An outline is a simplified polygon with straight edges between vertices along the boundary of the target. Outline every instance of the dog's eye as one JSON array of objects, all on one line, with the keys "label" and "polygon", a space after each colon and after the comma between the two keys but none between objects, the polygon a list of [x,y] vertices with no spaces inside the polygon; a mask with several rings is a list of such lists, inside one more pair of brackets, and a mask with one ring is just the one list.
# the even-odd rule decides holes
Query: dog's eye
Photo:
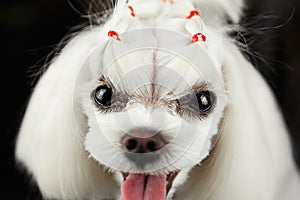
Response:
[{"label": "dog's eye", "polygon": [[196,101],[191,102],[189,106],[196,110],[197,110],[202,113],[207,113],[212,107],[212,100],[211,93],[208,91],[203,91],[201,92],[196,94]]},{"label": "dog's eye", "polygon": [[94,93],[94,99],[97,104],[101,106],[107,107],[111,105],[112,104],[114,100],[113,99],[113,92],[111,88],[105,85],[97,87]]}]

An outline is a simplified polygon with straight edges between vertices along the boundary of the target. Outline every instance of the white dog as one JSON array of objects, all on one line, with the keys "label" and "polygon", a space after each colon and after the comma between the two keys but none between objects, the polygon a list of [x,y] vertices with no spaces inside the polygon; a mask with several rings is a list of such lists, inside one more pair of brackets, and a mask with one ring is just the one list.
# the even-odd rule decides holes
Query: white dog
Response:
[{"label": "white dog", "polygon": [[227,35],[232,30],[226,21],[239,22],[243,6],[243,0],[131,0],[127,1],[119,0],[111,16],[103,25],[84,30],[76,35],[53,61],[35,88],[21,127],[16,146],[16,157],[29,171],[45,199],[63,199],[164,200],[295,200],[300,198],[300,181],[296,166],[293,161],[288,134],[281,115],[269,87],[258,72],[244,57],[232,38]]}]

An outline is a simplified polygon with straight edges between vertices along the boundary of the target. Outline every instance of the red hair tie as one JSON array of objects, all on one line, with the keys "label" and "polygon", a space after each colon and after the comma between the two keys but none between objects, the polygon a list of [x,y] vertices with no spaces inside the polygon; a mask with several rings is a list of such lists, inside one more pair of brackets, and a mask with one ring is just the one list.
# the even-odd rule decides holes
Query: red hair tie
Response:
[{"label": "red hair tie", "polygon": [[193,16],[198,15],[199,17],[199,12],[196,10],[191,10],[189,15],[185,17],[188,19],[191,19]]},{"label": "red hair tie", "polygon": [[114,31],[110,30],[112,31],[109,31],[107,35],[110,37],[111,37],[119,41],[121,41],[121,40],[118,33]]},{"label": "red hair tie", "polygon": [[206,36],[201,33],[197,33],[193,35],[192,38],[192,43],[197,42],[199,41],[199,37],[204,43],[206,40]]},{"label": "red hair tie", "polygon": [[128,8],[130,9],[131,13],[130,12],[131,16],[135,17],[135,13],[133,7],[129,5]]}]

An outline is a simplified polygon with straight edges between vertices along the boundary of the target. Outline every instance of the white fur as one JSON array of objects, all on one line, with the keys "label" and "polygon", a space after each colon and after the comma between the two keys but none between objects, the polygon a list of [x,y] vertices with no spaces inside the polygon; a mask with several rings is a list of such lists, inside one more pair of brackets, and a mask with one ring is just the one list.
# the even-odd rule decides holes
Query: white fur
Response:
[{"label": "white fur", "polygon": [[[241,15],[243,2],[239,0],[227,0],[193,1],[179,0],[171,3],[158,0],[132,1],[128,3],[135,8],[136,18],[130,16],[125,1],[119,1],[111,18],[104,25],[82,32],[75,36],[54,60],[35,88],[21,127],[16,146],[16,157],[27,169],[39,186],[44,198],[67,199],[121,199],[120,192],[121,177],[119,171],[140,172],[135,166],[124,158],[118,146],[122,134],[117,128],[128,131],[137,126],[154,128],[165,131],[165,137],[174,142],[168,147],[158,162],[146,166],[144,172],[163,173],[181,169],[168,196],[168,199],[211,200],[254,200],[296,200],[300,195],[300,178],[293,160],[287,131],[279,110],[269,88],[261,76],[243,56],[232,40],[226,35],[228,28],[223,19],[227,16],[234,22],[238,22]],[[165,85],[177,95],[181,96],[185,89],[200,81],[208,81],[216,91],[219,101],[212,115],[203,121],[187,121],[174,114],[166,112],[163,106],[151,110],[141,103],[134,102],[127,107],[127,112],[106,114],[99,114],[93,105],[90,93],[96,87],[99,76],[103,73],[111,78],[119,89],[125,90],[130,93],[147,91],[151,82],[152,66],[154,62],[159,65],[157,69],[163,75],[155,77],[158,82]],[[174,42],[159,38],[147,31],[140,35],[130,35],[130,32],[152,27],[178,32],[189,39],[194,33],[201,32],[207,36],[207,42],[184,46],[186,41],[180,40]],[[193,53],[196,45],[200,46],[203,65],[193,68],[183,59],[175,55],[182,55],[192,62],[200,63]],[[180,147],[182,141],[191,142],[180,133],[180,127],[186,127],[185,132],[195,139],[183,155]],[[172,52],[145,50],[123,54],[130,50],[148,46],[172,48]],[[123,36],[120,42],[107,37],[108,30],[115,30]],[[189,20],[184,18],[193,9],[199,10],[201,15]],[[212,148],[211,137],[222,132],[219,140],[212,152],[208,152]],[[115,59],[109,57],[116,51],[120,56],[116,62],[110,62]],[[163,70],[171,70],[183,77],[168,76],[168,72]],[[218,125],[223,116],[225,120],[222,131]],[[115,119],[128,119],[128,115],[133,123],[122,122]],[[162,89],[162,96],[167,96],[168,90]],[[177,84],[182,77],[186,85]],[[197,68],[201,71],[203,77],[198,77]],[[164,123],[160,123],[160,116],[164,117]],[[202,164],[198,165],[204,158],[208,158]],[[192,128],[198,130],[195,136]],[[141,71],[136,69],[142,65]],[[177,160],[178,153],[182,156]],[[156,60],[152,61],[155,53]]]}]

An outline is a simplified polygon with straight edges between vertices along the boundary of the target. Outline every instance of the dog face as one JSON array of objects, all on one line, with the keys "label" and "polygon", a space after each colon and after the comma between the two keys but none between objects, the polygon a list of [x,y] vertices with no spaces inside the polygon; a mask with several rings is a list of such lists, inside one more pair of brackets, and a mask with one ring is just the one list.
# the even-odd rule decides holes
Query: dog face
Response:
[{"label": "dog face", "polygon": [[[119,0],[111,17],[103,25],[84,30],[74,37],[53,61],[37,85],[31,98],[17,139],[16,150],[16,159],[21,161],[32,175],[44,197],[50,199],[121,199],[125,200],[206,199],[214,200],[230,199],[293,199],[280,192],[285,192],[298,199],[299,195],[299,176],[291,157],[290,147],[285,126],[267,84],[249,62],[245,58],[227,33],[234,28],[228,26],[224,19],[237,23],[242,10],[243,0],[219,1],[175,1],[167,0],[123,1]],[[208,162],[201,162],[210,154]],[[216,145],[220,133],[222,136]],[[214,153],[210,153],[215,144]],[[223,120],[225,125],[222,133]]]},{"label": "dog face", "polygon": [[[107,168],[126,177],[132,174],[142,174],[146,176],[159,175],[170,177],[177,175],[182,170],[190,169],[201,162],[209,153],[221,132],[222,119],[224,118],[223,112],[226,105],[226,100],[221,71],[221,67],[217,67],[207,53],[204,46],[191,42],[190,38],[175,32],[159,29],[146,29],[129,32],[121,35],[122,41],[111,40],[95,49],[87,59],[87,66],[93,75],[86,83],[79,83],[78,86],[83,109],[88,119],[89,131],[84,137],[85,147],[92,157]],[[102,53],[104,60],[98,58]],[[154,39],[149,43],[149,38]]]}]

